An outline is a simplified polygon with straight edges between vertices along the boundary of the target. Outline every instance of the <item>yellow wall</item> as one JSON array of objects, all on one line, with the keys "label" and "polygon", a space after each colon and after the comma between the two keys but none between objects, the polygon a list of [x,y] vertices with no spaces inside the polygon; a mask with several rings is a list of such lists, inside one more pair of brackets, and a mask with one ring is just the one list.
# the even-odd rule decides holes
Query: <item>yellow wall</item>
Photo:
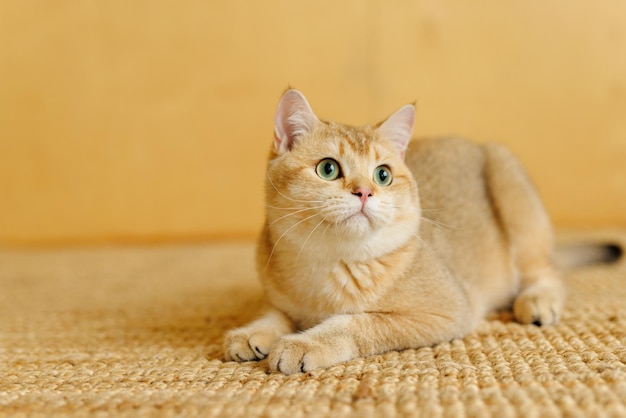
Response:
[{"label": "yellow wall", "polygon": [[454,1],[202,1],[0,1],[0,245],[171,239],[201,237],[253,236],[261,225],[264,159],[272,139],[272,116],[279,95],[289,82],[304,91],[320,116],[359,124],[377,121],[404,103],[418,99],[417,135],[457,133],[483,140],[495,140],[508,144],[527,165],[557,226],[626,225],[626,3],[622,1]]}]

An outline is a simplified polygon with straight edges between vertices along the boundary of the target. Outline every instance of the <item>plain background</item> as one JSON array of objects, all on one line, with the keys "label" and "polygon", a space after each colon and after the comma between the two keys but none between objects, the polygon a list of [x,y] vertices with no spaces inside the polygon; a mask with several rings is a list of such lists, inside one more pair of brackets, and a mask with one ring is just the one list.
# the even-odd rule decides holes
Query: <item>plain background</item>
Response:
[{"label": "plain background", "polygon": [[262,226],[264,164],[273,135],[273,115],[279,96],[289,83],[303,91],[320,117],[356,124],[376,123],[405,103],[417,101],[416,135],[460,134],[481,141],[496,141],[508,145],[522,160],[536,184],[557,227],[626,226],[626,3],[620,0],[600,1],[399,1],[149,1],[20,1],[0,1],[0,245],[119,243],[218,238],[252,238]]}]

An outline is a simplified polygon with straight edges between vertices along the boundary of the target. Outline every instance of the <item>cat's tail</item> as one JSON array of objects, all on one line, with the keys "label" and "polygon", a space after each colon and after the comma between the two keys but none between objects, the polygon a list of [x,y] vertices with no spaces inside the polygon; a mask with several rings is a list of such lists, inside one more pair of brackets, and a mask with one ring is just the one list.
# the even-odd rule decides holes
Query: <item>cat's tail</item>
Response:
[{"label": "cat's tail", "polygon": [[574,243],[557,245],[554,254],[554,261],[557,266],[564,270],[568,270],[598,264],[608,264],[617,262],[623,257],[623,249],[620,244],[612,243],[597,243],[590,242],[586,243]]}]

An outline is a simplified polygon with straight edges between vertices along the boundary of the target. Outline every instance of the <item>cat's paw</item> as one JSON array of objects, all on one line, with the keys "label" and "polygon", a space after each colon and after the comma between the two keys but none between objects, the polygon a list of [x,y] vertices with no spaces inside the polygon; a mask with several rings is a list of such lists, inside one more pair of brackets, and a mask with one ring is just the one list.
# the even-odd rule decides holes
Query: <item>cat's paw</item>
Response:
[{"label": "cat's paw", "polygon": [[563,301],[564,297],[561,289],[538,286],[532,286],[522,291],[515,301],[513,309],[515,319],[522,324],[533,324],[538,326],[553,325],[558,321],[563,305]]},{"label": "cat's paw", "polygon": [[224,344],[225,357],[226,361],[236,361],[241,362],[259,360],[266,358],[270,351],[270,348],[277,338],[276,333],[258,331],[254,332],[244,329],[236,329],[227,333]]},{"label": "cat's paw", "polygon": [[282,338],[273,346],[269,356],[269,366],[271,371],[279,371],[288,375],[300,372],[308,372],[315,369],[322,368],[327,368],[339,363],[349,360],[350,358],[340,354],[337,349],[316,341],[309,336],[300,334],[287,336]]}]

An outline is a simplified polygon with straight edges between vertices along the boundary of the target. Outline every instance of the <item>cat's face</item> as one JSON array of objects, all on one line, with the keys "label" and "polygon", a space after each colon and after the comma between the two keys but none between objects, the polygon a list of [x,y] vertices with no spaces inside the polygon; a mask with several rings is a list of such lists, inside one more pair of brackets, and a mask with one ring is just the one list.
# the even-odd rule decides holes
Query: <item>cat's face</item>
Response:
[{"label": "cat's face", "polygon": [[[268,164],[267,181],[267,222],[275,240],[304,243],[322,240],[331,241],[335,244],[361,242],[366,245],[372,239],[384,239],[394,242],[415,233],[420,214],[417,187],[413,176],[402,160],[412,125],[412,114],[408,125],[406,118],[393,120],[395,114],[377,128],[367,127],[357,128],[331,122],[323,122],[317,119],[300,93],[290,89],[283,97],[277,116],[275,148]],[[395,141],[393,135],[403,137]],[[281,109],[285,105],[289,109]]]}]

